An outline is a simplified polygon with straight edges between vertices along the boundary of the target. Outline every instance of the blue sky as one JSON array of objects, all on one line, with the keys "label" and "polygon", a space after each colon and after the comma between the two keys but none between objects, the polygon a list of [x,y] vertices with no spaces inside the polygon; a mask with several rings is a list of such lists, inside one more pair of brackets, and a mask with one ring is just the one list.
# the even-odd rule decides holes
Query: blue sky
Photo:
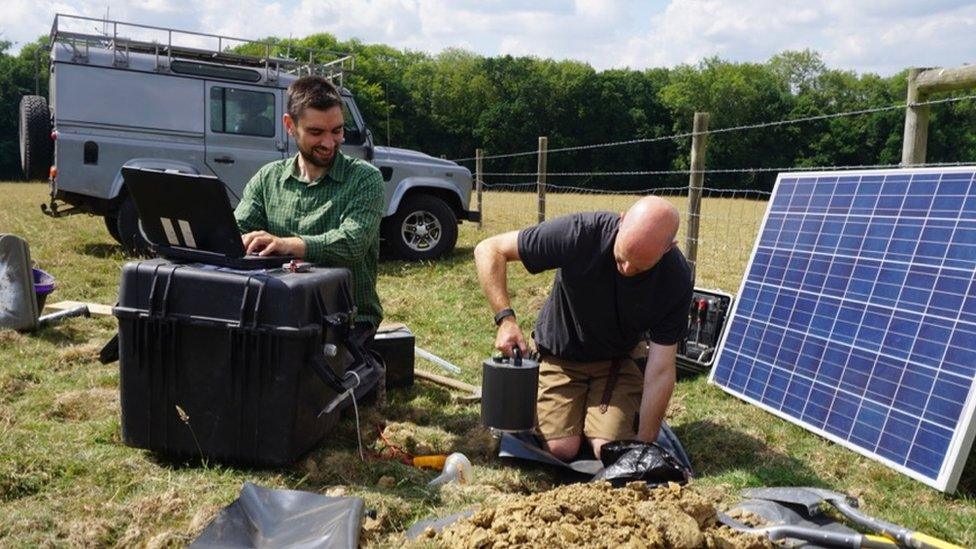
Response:
[{"label": "blue sky", "polygon": [[598,69],[617,67],[643,68],[692,63],[712,55],[732,60],[760,62],[785,49],[816,49],[831,67],[888,75],[910,66],[955,66],[976,60],[976,3],[956,0],[863,0],[859,1],[729,0],[537,0],[530,2],[511,0],[284,0],[275,2],[254,0],[146,0],[139,2],[76,0],[3,0],[0,38],[23,44],[47,32],[56,12],[102,17],[108,8],[113,19],[250,38],[272,35],[300,37],[317,32],[330,32],[341,39],[358,38],[362,41],[436,53],[448,47],[461,47],[487,56],[505,54],[584,60]]}]

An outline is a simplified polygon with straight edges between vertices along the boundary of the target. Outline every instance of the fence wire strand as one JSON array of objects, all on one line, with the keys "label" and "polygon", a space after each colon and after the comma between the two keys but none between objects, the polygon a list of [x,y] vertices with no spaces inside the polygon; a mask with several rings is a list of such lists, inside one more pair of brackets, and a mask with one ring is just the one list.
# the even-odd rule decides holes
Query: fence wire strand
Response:
[{"label": "fence wire strand", "polygon": [[[757,173],[784,172],[825,171],[870,169],[886,169],[908,167],[916,168],[927,167],[948,167],[976,165],[972,162],[935,162],[904,165],[900,164],[876,164],[813,166],[767,167],[708,169],[697,171],[688,169],[684,170],[621,171],[599,172],[546,172],[547,176],[559,176],[570,177],[591,176],[595,177],[610,176],[679,175],[689,175],[693,173],[716,174]],[[484,172],[482,176],[505,177],[537,177],[539,172]]]},{"label": "fence wire strand", "polygon": [[[711,129],[700,133],[701,135],[726,133],[730,132],[751,130],[852,116],[871,114],[921,106],[954,103],[976,98],[976,94],[970,95],[937,99],[918,102],[897,104],[842,112],[817,115],[805,117]],[[650,143],[687,138],[693,136],[696,132],[680,132],[671,135],[575,146],[547,149],[550,154],[636,144]],[[503,154],[481,156],[483,160],[500,159],[534,155],[538,154],[538,150],[530,150]],[[478,157],[451,159],[455,162],[464,162],[474,160]]]}]

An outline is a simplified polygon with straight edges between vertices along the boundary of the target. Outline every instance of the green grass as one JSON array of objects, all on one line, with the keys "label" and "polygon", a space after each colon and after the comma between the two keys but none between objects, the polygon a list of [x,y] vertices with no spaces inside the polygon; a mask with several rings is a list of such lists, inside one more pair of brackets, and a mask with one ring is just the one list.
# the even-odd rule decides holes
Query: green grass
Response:
[{"label": "green grass", "polygon": [[[437,493],[424,487],[434,474],[387,460],[359,461],[351,413],[321,447],[288,469],[262,470],[172,462],[120,444],[117,364],[104,366],[97,362],[97,350],[115,331],[115,319],[74,319],[29,335],[0,331],[0,546],[182,545],[192,540],[221,507],[235,499],[244,480],[267,486],[362,496],[379,517],[366,523],[367,542],[386,547],[400,544],[397,534],[417,519],[445,514],[504,493],[526,493],[549,488],[556,480],[543,470],[510,468],[492,460],[488,440],[479,426],[479,407],[455,403],[447,391],[424,384],[390,393],[386,410],[363,410],[361,433],[368,449],[380,450],[375,427],[386,420],[420,426],[416,439],[439,451],[463,450],[476,465],[474,486],[451,486]],[[700,475],[695,483],[720,488],[731,495],[744,486],[817,485],[859,495],[866,511],[966,546],[976,546],[976,459],[965,472],[956,495],[945,495],[723,393],[699,378],[680,380],[669,413],[669,422],[685,444]],[[463,367],[462,380],[479,383],[481,361],[492,353],[493,327],[475,276],[471,254],[479,238],[532,222],[533,199],[526,195],[487,195],[485,230],[463,224],[457,251],[447,260],[431,263],[382,262],[379,287],[388,320],[408,323],[421,346]],[[115,303],[121,266],[126,261],[98,218],[77,216],[55,221],[42,215],[37,207],[46,197],[46,187],[38,184],[0,184],[0,231],[28,238],[35,261],[58,278],[59,287],[50,298]],[[765,204],[748,201],[705,199],[699,273],[700,285],[736,291]],[[532,276],[514,265],[509,286],[525,327],[530,325],[551,284],[551,276]],[[587,208],[623,209],[630,199],[574,195],[550,196],[551,213]],[[379,481],[392,476],[393,486]],[[419,367],[438,369],[421,361]]]}]

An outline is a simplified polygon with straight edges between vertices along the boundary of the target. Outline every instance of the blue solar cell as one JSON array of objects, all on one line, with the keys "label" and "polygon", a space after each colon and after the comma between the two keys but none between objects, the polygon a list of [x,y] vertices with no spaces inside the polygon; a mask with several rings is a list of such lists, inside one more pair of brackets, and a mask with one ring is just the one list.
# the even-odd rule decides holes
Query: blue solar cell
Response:
[{"label": "blue solar cell", "polygon": [[878,198],[876,203],[870,215],[879,216],[918,215],[921,213],[908,209],[905,204],[905,198],[904,194],[893,194],[895,195],[882,194]]},{"label": "blue solar cell", "polygon": [[845,393],[839,391],[834,394],[832,399],[828,401],[829,412],[824,426],[827,431],[835,435],[841,436],[846,439],[849,438],[850,430],[853,425],[853,418],[856,413],[858,405],[857,401]]},{"label": "blue solar cell", "polygon": [[778,369],[771,372],[765,392],[763,396],[766,401],[777,407],[781,407],[789,382],[789,378],[788,374]]},{"label": "blue solar cell", "polygon": [[840,183],[835,189],[835,193],[831,196],[827,211],[828,214],[846,214],[850,208],[855,196],[857,186],[856,183]]},{"label": "blue solar cell", "polygon": [[963,202],[962,212],[965,216],[967,214],[971,216],[976,213],[976,198],[973,194],[969,194]]},{"label": "blue solar cell", "polygon": [[886,415],[884,407],[865,400],[860,408],[851,433],[851,438],[858,441],[861,444],[867,447],[875,447],[881,435],[881,430],[884,424]]},{"label": "blue solar cell", "polygon": [[976,429],[975,402],[966,407],[976,379],[976,172],[972,168],[874,171],[862,173],[781,175],[773,196],[712,374],[712,381],[729,391],[941,489],[953,490],[967,453],[966,431]]},{"label": "blue solar cell", "polygon": [[934,377],[929,376],[923,371],[906,371],[901,384],[896,392],[895,397],[900,406],[898,408],[911,415],[916,420],[924,411],[928,396],[934,382]]},{"label": "blue solar cell", "polygon": [[857,187],[852,201],[852,205],[850,211],[851,214],[865,215],[872,215],[878,200],[881,182],[862,181]]}]

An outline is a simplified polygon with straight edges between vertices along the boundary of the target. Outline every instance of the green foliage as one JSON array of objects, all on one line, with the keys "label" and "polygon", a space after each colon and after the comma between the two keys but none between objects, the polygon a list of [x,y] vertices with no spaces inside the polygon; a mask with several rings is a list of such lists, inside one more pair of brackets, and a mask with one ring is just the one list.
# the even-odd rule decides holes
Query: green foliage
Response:
[{"label": "green foliage", "polygon": [[[323,32],[300,39],[268,38],[275,56],[305,57],[305,48],[318,50],[312,61],[327,62],[339,52],[355,53],[355,70],[345,78],[378,144],[411,148],[450,158],[472,157],[477,147],[489,155],[534,150],[539,136],[548,136],[550,149],[654,137],[690,131],[695,111],[711,112],[710,129],[815,116],[896,104],[905,100],[906,72],[885,78],[828,68],[819,53],[810,50],[781,52],[763,63],[735,63],[715,57],[670,69],[597,71],[583,62],[507,56],[486,57],[460,49],[448,49],[436,55],[350,40],[343,41]],[[706,163],[709,168],[778,168],[794,166],[830,166],[897,163],[900,159],[904,112],[899,110],[710,135]],[[687,170],[690,138],[552,154],[549,159],[550,172]],[[45,43],[44,37],[14,56],[4,53],[11,45],[0,41],[0,177],[18,178],[17,108],[21,94],[34,92],[34,52]],[[928,161],[933,162],[972,161],[976,155],[976,104],[970,101],[932,107]],[[686,185],[685,175],[640,177],[549,177],[550,184],[620,190]],[[777,174],[753,172],[710,178],[707,187],[768,190]],[[484,166],[488,172],[534,172],[535,155],[489,160]],[[236,51],[264,56],[265,46],[250,43]],[[535,177],[491,177],[492,182],[526,182]],[[47,96],[46,71],[42,69],[41,94]],[[46,52],[42,51],[41,66],[46,66]]]},{"label": "green foliage", "polygon": [[[794,98],[789,91],[789,81],[778,77],[767,65],[748,63],[733,63],[714,58],[704,60],[696,66],[682,65],[672,71],[670,81],[661,91],[661,98],[674,114],[674,129],[676,133],[690,131],[694,112],[702,111],[711,112],[709,128],[718,128],[761,123],[784,119],[789,112]],[[790,166],[793,160],[788,153],[788,127],[771,127],[709,136],[707,160],[709,166],[728,168],[767,167]],[[680,142],[680,153],[673,167],[680,169],[688,169],[690,140],[686,139]],[[734,178],[722,178],[727,185],[743,188]]]}]

